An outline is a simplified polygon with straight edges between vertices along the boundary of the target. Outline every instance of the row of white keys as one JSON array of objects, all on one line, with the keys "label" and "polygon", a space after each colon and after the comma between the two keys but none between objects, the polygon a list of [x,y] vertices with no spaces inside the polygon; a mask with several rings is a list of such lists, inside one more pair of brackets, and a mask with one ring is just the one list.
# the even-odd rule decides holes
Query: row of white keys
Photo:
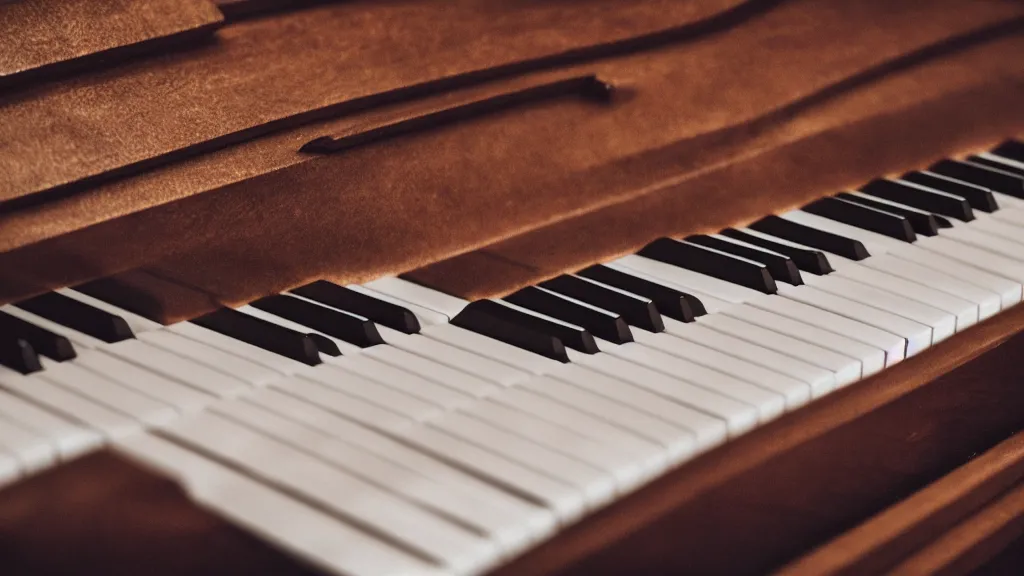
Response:
[{"label": "row of white keys", "polygon": [[378,326],[384,340],[394,348],[432,361],[449,368],[466,373],[481,380],[502,386],[508,386],[525,382],[531,377],[530,373],[505,363],[497,361],[431,337],[419,334],[409,335]]},{"label": "row of white keys", "polygon": [[[502,388],[498,384],[488,381],[469,372],[457,369],[431,358],[419,355],[393,345],[371,347],[364,350],[363,355],[376,358],[395,366],[401,366],[408,370],[472,397],[484,397]],[[390,345],[397,332],[382,330],[382,336]],[[423,337],[401,334],[410,337],[405,340],[434,342]],[[449,356],[449,363],[458,364],[450,359],[451,349],[437,350],[440,354]],[[474,356],[471,360],[476,363],[487,360]],[[463,352],[457,348],[455,352]]]},{"label": "row of white keys", "polygon": [[[449,410],[465,405],[472,401],[472,396],[444,385],[408,369],[415,368],[415,364],[411,363],[399,368],[373,357],[368,356],[365,352],[360,355],[347,357],[344,362],[338,364],[346,369],[420,399]],[[383,355],[388,358],[401,359],[402,355],[394,356],[385,352]],[[386,350],[391,347],[381,345],[367,349],[380,348]],[[432,369],[427,365],[426,370]]]},{"label": "row of white keys", "polygon": [[138,333],[138,339],[183,357],[208,368],[256,386],[265,386],[281,378],[281,374],[244,358],[217,349],[207,344],[168,330]]},{"label": "row of white keys", "polygon": [[[811,388],[813,397],[819,397],[835,388],[835,378],[832,372],[736,338],[715,331],[696,323],[685,323],[671,318],[663,317],[666,329],[665,333],[710,347],[729,356],[739,358],[797,379]],[[709,314],[721,313],[735,304],[722,301],[701,291],[675,283],[671,279],[674,267],[659,268],[665,264],[649,260],[653,265],[649,273],[615,263],[607,263],[608,267],[694,295],[703,303]],[[646,264],[642,259],[634,261],[642,266]],[[741,298],[754,297],[749,294],[744,293]],[[766,295],[758,293],[758,297]]]},{"label": "row of white keys", "polygon": [[644,387],[612,376],[582,365],[570,363],[558,368],[547,376],[575,386],[590,393],[600,396],[681,427],[693,434],[697,450],[702,451],[724,442],[728,435],[728,428],[725,421],[680,403],[667,402],[664,396],[648,390]]},{"label": "row of white keys", "polygon": [[[610,354],[676,378],[757,408],[758,420],[763,423],[780,415],[785,411],[786,403],[785,398],[777,392],[764,388],[679,355],[674,355],[639,342],[618,345],[603,343],[603,349]],[[634,335],[645,331],[641,329],[632,329]],[[659,338],[655,334],[647,333],[652,339]]]},{"label": "row of white keys", "polygon": [[56,414],[62,418],[79,423],[102,434],[106,440],[136,433],[142,430],[142,425],[138,420],[97,403],[46,380],[26,376],[0,366],[0,388]]},{"label": "row of white keys", "polygon": [[357,576],[404,576],[410,574],[441,574],[442,570],[433,564],[385,543],[314,508],[287,496],[242,474],[166,440],[147,434],[141,434],[117,442],[114,447],[124,455],[177,480],[194,500],[313,565],[333,573]]},{"label": "row of white keys", "polygon": [[79,425],[16,395],[0,390],[0,415],[12,422],[36,433],[47,439],[53,446],[61,460],[69,460],[97,449],[103,444],[103,438],[101,434],[87,426]]},{"label": "row of white keys", "polygon": [[935,289],[968,301],[974,303],[978,308],[978,319],[983,320],[998,313],[1002,306],[1000,295],[950,275],[921,264],[901,259],[894,255],[887,254],[880,256],[869,258],[861,262],[864,267],[882,271],[890,275],[930,286]]},{"label": "row of white keys", "polygon": [[697,440],[695,434],[684,427],[638,409],[633,406],[618,402],[604,396],[556,379],[547,376],[535,378],[525,385],[523,389],[548,398],[569,408],[591,415],[595,418],[657,443],[666,449],[666,455],[670,463],[675,464],[691,457],[697,450]]},{"label": "row of white keys", "polygon": [[539,500],[523,500],[431,457],[386,435],[342,417],[319,406],[313,405],[273,390],[262,390],[254,393],[246,401],[288,419],[397,464],[442,484],[453,486],[455,490],[481,503],[484,509],[498,518],[512,518],[537,538],[550,534],[556,524],[555,515],[542,507]]},{"label": "row of white keys", "polygon": [[294,449],[312,454],[351,473],[445,516],[453,518],[494,539],[506,552],[517,551],[534,540],[528,528],[517,524],[521,517],[503,515],[501,508],[488,506],[487,502],[458,490],[458,485],[446,485],[378,455],[332,437],[324,433],[279,415],[270,410],[248,402],[225,402],[212,407],[212,411],[290,445]]},{"label": "row of white keys", "polygon": [[159,432],[213,458],[239,467],[301,500],[306,501],[361,527],[447,569],[457,573],[472,573],[488,568],[500,557],[495,544],[463,527],[445,520],[395,495],[312,456],[295,450],[285,444],[254,432],[234,422],[207,412],[177,421]]},{"label": "row of white keys", "polygon": [[[724,306],[697,320],[715,329],[741,338],[759,346],[769,348],[833,371],[842,370],[842,375],[836,374],[841,386],[860,378],[863,368],[850,365],[849,360],[873,365],[878,353],[885,349],[868,350],[861,346],[853,345],[840,347],[845,359],[814,344],[814,340],[806,340],[808,333],[819,329],[835,333],[827,324],[816,322],[809,324],[795,319],[791,322],[769,327],[771,331],[804,340],[804,346],[798,346],[784,340],[764,339],[765,332],[751,327],[740,331],[747,336],[743,336],[729,330],[738,327],[736,323],[717,319],[723,314],[737,317],[743,325],[751,325],[749,318],[738,318],[744,312],[740,309],[733,313],[732,306]],[[621,265],[643,271],[661,281],[697,295],[704,302],[704,294],[710,293],[725,299],[734,305],[764,299],[765,295],[751,289],[698,273],[651,260],[640,256],[632,255],[617,260]],[[851,376],[854,371],[857,375]]]},{"label": "row of white keys", "polygon": [[47,439],[17,423],[0,415],[0,483],[3,483],[4,474],[3,454],[16,460],[18,468],[25,474],[30,474],[49,467],[56,463],[58,455],[52,444]]},{"label": "row of white keys", "polygon": [[316,382],[354,398],[359,398],[366,402],[399,414],[411,420],[422,421],[438,415],[441,411],[441,407],[386,386],[354,372],[332,365],[324,365],[302,377],[311,381]]},{"label": "row of white keys", "polygon": [[[479,402],[461,413],[496,428],[519,435],[526,439],[569,458],[589,465],[611,475],[615,482],[617,492],[622,493],[632,489],[662,470],[665,461],[652,446],[640,442],[630,443],[625,434],[616,434],[614,442],[594,439],[569,410],[557,410],[563,414],[563,419],[557,424],[514,405],[510,406],[492,399]],[[536,404],[551,406],[549,402],[542,399]]]},{"label": "row of white keys", "polygon": [[275,384],[274,389],[309,403],[320,406],[335,413],[363,424],[383,431],[397,431],[411,426],[414,420],[396,411],[345,393],[338,389],[298,377],[292,378]]},{"label": "row of white keys", "polygon": [[173,421],[177,416],[177,412],[170,406],[132,389],[121,386],[71,362],[54,362],[43,359],[43,371],[30,377],[48,381],[103,406],[132,418],[147,426],[154,426]]},{"label": "row of white keys", "polygon": [[81,352],[74,361],[78,365],[103,375],[112,381],[154,398],[184,413],[192,413],[201,410],[216,399],[214,395],[161,376],[154,372],[122,360],[98,350]]}]

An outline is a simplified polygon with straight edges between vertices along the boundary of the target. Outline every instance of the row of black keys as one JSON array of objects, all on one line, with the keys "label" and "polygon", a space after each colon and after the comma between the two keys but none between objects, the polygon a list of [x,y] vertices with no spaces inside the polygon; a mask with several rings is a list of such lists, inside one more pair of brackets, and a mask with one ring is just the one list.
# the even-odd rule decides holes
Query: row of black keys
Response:
[{"label": "row of black keys", "polygon": [[[654,332],[664,330],[661,314],[687,323],[706,312],[699,299],[693,295],[598,264],[576,273],[597,283],[566,275],[539,284],[545,291],[531,286],[504,297],[506,301],[571,324],[556,323],[487,300],[471,303],[451,323],[567,363],[566,346],[587,354],[598,352],[594,336],[616,343],[632,342],[630,326]],[[862,187],[862,193],[919,209],[915,212],[846,192],[810,203],[802,210],[911,243],[919,235],[934,236],[940,228],[951,227],[949,220],[973,221],[973,209],[991,213],[999,209],[991,190],[1024,199],[1024,170],[976,156],[964,161],[942,160],[923,172],[906,173],[901,179],[947,193],[938,194],[890,180],[876,180]],[[663,237],[639,250],[640,255],[770,294],[776,293],[775,281],[801,285],[800,271],[823,276],[833,270],[821,250],[859,261],[870,255],[859,241],[771,216],[750,224],[750,228],[818,250],[796,248],[732,229],[720,231],[723,235],[771,250],[774,254],[702,235],[688,237],[686,243]],[[252,306],[361,347],[384,343],[374,322],[408,334],[420,331],[418,320],[407,308],[320,280],[292,291],[306,298],[362,317],[345,314],[284,294],[256,300]],[[320,363],[319,354],[341,355],[334,342],[315,333],[303,334],[227,308],[191,320],[196,324],[308,364]],[[36,352],[60,362],[76,356],[68,339],[0,311],[0,363],[26,374],[41,369]],[[17,303],[18,307],[106,342],[117,342],[134,336],[124,319],[58,293],[50,293]],[[77,287],[79,291],[128,310],[133,304],[93,283]],[[1024,162],[1024,144],[1008,141],[993,152]],[[558,296],[570,297],[607,312],[601,312]],[[761,267],[725,254],[759,262]]]}]

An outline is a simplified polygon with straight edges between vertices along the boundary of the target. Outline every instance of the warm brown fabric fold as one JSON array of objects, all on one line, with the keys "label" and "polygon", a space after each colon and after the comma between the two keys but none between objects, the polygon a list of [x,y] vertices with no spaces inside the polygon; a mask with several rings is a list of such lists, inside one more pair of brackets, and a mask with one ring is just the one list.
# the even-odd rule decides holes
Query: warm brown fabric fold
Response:
[{"label": "warm brown fabric fold", "polygon": [[28,82],[74,70],[81,71],[97,65],[107,65],[113,60],[129,55],[155,52],[173,45],[182,46],[212,33],[223,21],[223,16],[213,4],[206,0],[149,0],[142,2],[126,0],[83,1],[49,0],[19,0],[0,3],[0,87],[11,89],[24,86]]}]

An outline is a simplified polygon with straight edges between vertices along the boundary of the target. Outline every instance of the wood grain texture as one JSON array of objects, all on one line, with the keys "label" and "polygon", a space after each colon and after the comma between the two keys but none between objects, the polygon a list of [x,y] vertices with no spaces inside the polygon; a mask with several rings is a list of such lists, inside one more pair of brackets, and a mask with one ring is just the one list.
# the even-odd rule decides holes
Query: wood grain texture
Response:
[{"label": "wood grain texture", "polygon": [[[821,38],[803,38],[807,31],[779,25],[822,9],[813,29],[848,30],[849,13],[834,14],[828,28],[823,19],[832,9],[793,2],[756,28],[766,39],[788,34],[758,84],[768,85],[780,65],[808,72],[807,82],[780,89],[774,101],[752,108],[717,96],[742,94],[753,80],[749,73],[709,78],[694,101],[661,96],[684,84],[697,86],[690,70],[727,50],[746,51],[750,44],[717,41],[680,51],[665,50],[607,63],[607,77],[618,82],[629,69],[637,72],[633,97],[607,108],[563,101],[468,123],[459,129],[439,130],[297,164],[271,146],[224,150],[225,155],[155,173],[97,196],[3,222],[0,230],[51,237],[112,213],[128,215],[0,255],[0,264],[7,273],[0,286],[0,300],[115,273],[159,260],[162,271],[225,302],[238,302],[325,276],[350,281],[401,272],[588,213],[599,215],[557,245],[537,244],[537,255],[566,255],[567,261],[600,258],[659,228],[691,231],[756,217],[893,170],[909,168],[953,151],[990,144],[1024,127],[1017,54],[1024,38],[1009,36],[958,47],[923,60],[895,59],[903,68],[894,73],[892,62],[863,69],[879,57],[869,50],[847,61],[853,68],[820,67],[802,53]],[[781,106],[762,120],[734,116],[735,125],[717,131],[731,111],[764,112],[762,106]],[[269,157],[274,161],[255,170],[248,159]],[[546,272],[558,267],[553,258],[544,262]],[[844,81],[856,69],[860,84]],[[650,225],[642,218],[651,213],[659,217]],[[697,106],[707,114],[687,116]]]},{"label": "wood grain texture", "polygon": [[175,45],[181,46],[197,42],[220,26],[224,15],[208,0],[149,0],[142,2],[127,0],[105,0],[74,2],[59,0],[19,0],[0,4],[0,87],[17,87],[31,81],[89,67],[145,52],[154,53]]},{"label": "wood grain texture", "polygon": [[1002,494],[1024,479],[1024,432],[1019,432],[903,501],[889,508],[860,525],[777,571],[778,576],[879,573],[892,567],[943,533],[956,527],[964,518],[976,513]]},{"label": "wood grain texture", "polygon": [[957,576],[971,573],[992,559],[1013,542],[1024,535],[1024,483],[1021,483],[959,525],[937,538],[928,545],[893,568],[893,573],[911,576]]},{"label": "wood grain texture", "polygon": [[742,0],[708,0],[700,2],[653,1],[627,6],[615,1],[494,3],[488,0],[456,0],[441,8],[413,0],[382,2],[356,0],[241,22],[221,30],[214,45],[195,51],[138,62],[118,70],[46,86],[0,100],[0,138],[7,143],[0,154],[0,206],[85,179],[141,170],[169,160],[221,147],[279,129],[400,98],[450,88],[487,77],[624,50],[689,34],[692,27],[736,7]]},{"label": "wood grain texture", "polygon": [[[701,457],[619,501],[497,571],[494,576],[629,574],[762,574],[780,566],[903,499],[1024,427],[1024,395],[1018,386],[1021,376],[1019,357],[1024,351],[1024,333],[1005,341],[1024,327],[1024,308],[1020,306],[976,326],[892,368],[813,403]],[[984,361],[968,362],[985,352]]]}]

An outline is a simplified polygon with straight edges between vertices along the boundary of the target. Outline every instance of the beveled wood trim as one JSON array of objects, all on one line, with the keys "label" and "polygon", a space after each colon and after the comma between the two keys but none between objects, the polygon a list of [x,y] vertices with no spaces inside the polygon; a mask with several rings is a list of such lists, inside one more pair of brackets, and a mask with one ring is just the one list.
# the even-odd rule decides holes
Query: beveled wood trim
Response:
[{"label": "beveled wood trim", "polygon": [[789,564],[777,572],[777,576],[878,573],[892,566],[932,539],[935,534],[954,527],[956,523],[980,509],[1011,487],[1024,479],[1024,432],[1020,432],[912,496],[814,551]]}]

